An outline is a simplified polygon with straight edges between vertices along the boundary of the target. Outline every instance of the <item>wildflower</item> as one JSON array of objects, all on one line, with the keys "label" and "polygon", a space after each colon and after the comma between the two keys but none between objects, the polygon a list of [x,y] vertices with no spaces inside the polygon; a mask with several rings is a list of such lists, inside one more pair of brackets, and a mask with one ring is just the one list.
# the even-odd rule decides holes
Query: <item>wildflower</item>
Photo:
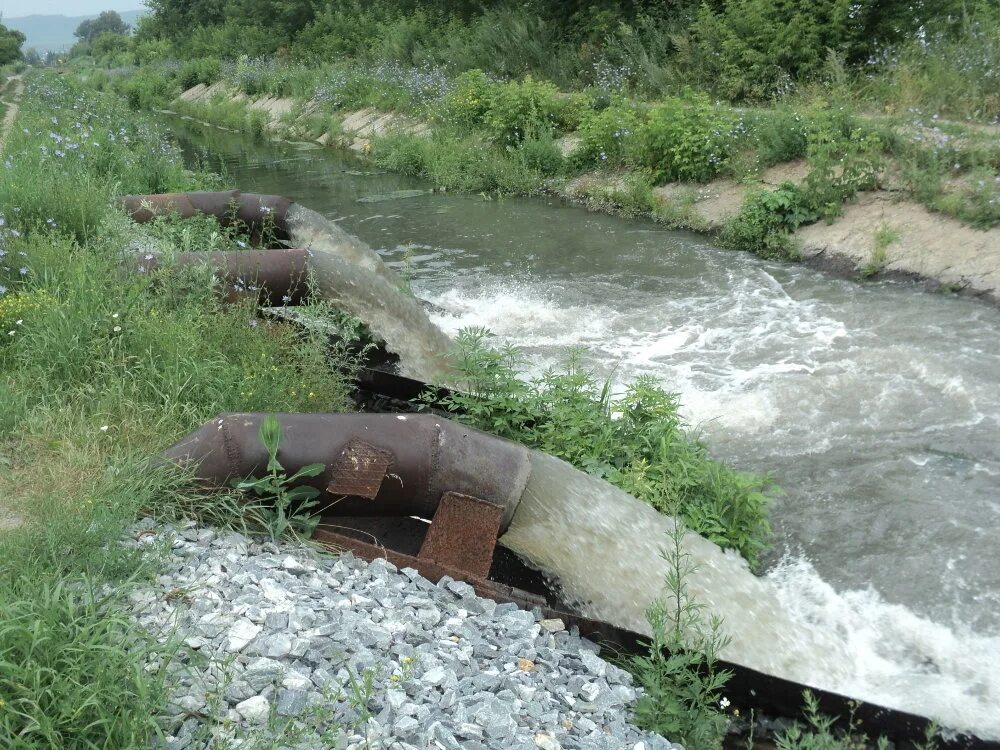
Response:
[{"label": "wildflower", "polygon": [[111,317],[115,319],[119,318],[119,313],[115,312],[117,313],[112,314],[112,316]]},{"label": "wildflower", "polygon": [[154,259],[154,255],[150,253],[148,253],[143,256],[145,261],[150,261]]},{"label": "wildflower", "polygon": [[113,331],[113,332],[117,333],[122,331],[122,327],[120,326],[114,326]]},{"label": "wildflower", "polygon": [[19,268],[19,273],[21,276],[25,276],[29,273],[29,269],[26,267],[23,267]]},{"label": "wildflower", "polygon": [[281,301],[286,304],[290,303],[292,299],[291,296],[286,294],[282,296]]},{"label": "wildflower", "polygon": [[249,327],[254,328],[258,327],[258,322],[256,319],[252,319],[248,321],[248,323]]},{"label": "wildflower", "polygon": [[8,288],[2,285],[0,285],[0,295],[3,295],[7,293],[8,289]]},{"label": "wildflower", "polygon": [[103,425],[100,427],[100,431],[105,432],[107,432],[109,429],[109,425]]},{"label": "wildflower", "polygon": [[730,705],[730,702],[728,698],[724,697],[720,700],[720,706],[723,710],[727,709]]}]

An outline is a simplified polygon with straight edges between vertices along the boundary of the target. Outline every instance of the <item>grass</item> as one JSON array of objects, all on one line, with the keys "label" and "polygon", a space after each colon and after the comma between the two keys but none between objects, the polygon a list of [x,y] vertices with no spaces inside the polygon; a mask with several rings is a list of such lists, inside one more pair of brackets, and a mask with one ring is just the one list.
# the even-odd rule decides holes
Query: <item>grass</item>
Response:
[{"label": "grass", "polygon": [[874,231],[872,251],[869,260],[861,269],[861,277],[866,278],[874,276],[883,271],[886,265],[888,247],[898,241],[903,236],[899,229],[883,223]]},{"label": "grass", "polygon": [[337,411],[348,406],[345,375],[330,367],[325,343],[304,338],[286,326],[264,323],[249,304],[222,306],[206,271],[167,268],[155,275],[127,274],[121,264],[131,244],[201,242],[208,228],[196,222],[136,228],[112,206],[114,194],[214,187],[212,178],[186,172],[178,154],[149,120],[127,110],[118,97],[90,92],[67,77],[44,75],[30,79],[5,155],[10,165],[1,171],[0,286],[0,499],[24,524],[0,537],[0,746],[7,748],[144,748],[159,726],[164,695],[163,674],[139,668],[156,651],[165,662],[172,646],[152,643],[123,612],[127,592],[155,572],[156,555],[141,559],[119,543],[127,526],[143,515],[230,521],[235,507],[228,498],[208,501],[182,477],[151,470],[147,459],[219,411]]}]

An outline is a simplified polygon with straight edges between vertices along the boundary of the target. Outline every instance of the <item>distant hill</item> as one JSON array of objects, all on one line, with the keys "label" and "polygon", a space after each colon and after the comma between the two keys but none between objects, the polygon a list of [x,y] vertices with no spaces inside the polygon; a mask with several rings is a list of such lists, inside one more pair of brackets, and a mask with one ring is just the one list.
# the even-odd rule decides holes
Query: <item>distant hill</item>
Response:
[{"label": "distant hill", "polygon": [[[34,15],[16,18],[3,17],[2,22],[5,27],[22,31],[27,37],[23,49],[34,48],[43,54],[48,51],[67,51],[77,40],[73,34],[84,20],[96,18],[98,14],[71,17],[63,15]],[[133,27],[137,19],[146,14],[148,10],[120,11],[121,19]]]}]

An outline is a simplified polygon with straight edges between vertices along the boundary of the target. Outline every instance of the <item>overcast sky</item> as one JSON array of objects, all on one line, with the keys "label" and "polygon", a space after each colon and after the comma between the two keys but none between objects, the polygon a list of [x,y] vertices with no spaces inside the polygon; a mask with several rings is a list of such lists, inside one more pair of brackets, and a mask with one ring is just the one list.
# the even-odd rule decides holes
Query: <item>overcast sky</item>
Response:
[{"label": "overcast sky", "polygon": [[131,10],[138,10],[144,7],[144,0],[0,0],[0,13],[5,19],[38,14],[77,16],[96,14],[106,10],[126,11]]}]

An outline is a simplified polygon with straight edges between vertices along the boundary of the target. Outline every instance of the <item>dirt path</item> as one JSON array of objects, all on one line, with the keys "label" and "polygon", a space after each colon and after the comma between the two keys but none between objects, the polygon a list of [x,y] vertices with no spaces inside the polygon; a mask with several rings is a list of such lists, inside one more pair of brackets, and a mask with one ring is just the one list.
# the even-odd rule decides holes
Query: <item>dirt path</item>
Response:
[{"label": "dirt path", "polygon": [[[5,96],[1,99],[7,108],[3,121],[0,125],[0,154],[4,149],[7,136],[12,127],[18,111],[17,103],[23,91],[23,84],[19,75],[8,77]],[[16,528],[22,525],[22,521],[16,514],[6,509],[0,502],[0,531]]]},{"label": "dirt path", "polygon": [[23,83],[20,75],[15,75],[7,78],[8,84],[6,94],[1,100],[7,106],[7,110],[0,128],[0,153],[3,152],[6,142],[7,137],[12,127],[18,112],[18,102],[23,91]]}]

